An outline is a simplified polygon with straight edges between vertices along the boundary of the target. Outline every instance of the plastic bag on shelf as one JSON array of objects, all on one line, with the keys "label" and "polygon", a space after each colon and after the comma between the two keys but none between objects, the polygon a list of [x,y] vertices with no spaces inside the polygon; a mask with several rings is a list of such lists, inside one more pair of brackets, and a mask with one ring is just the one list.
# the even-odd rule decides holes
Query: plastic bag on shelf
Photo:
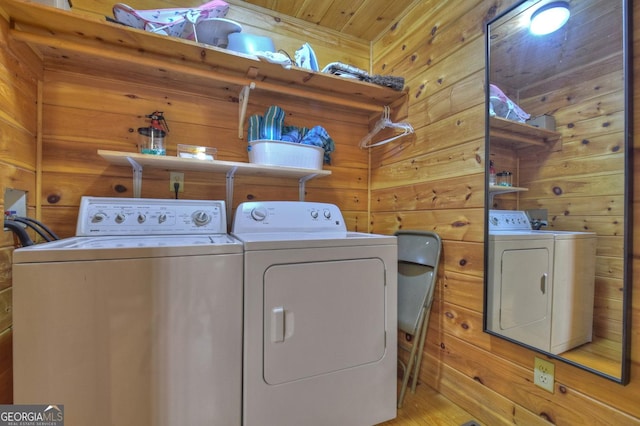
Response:
[{"label": "plastic bag on shelf", "polygon": [[221,0],[213,0],[199,6],[191,8],[173,8],[142,10],[137,10],[123,3],[118,3],[113,6],[113,13],[114,17],[119,23],[159,34],[194,40],[194,29],[196,24],[203,19],[218,18],[226,16],[229,8],[229,4]]},{"label": "plastic bag on shelf", "polygon": [[506,119],[519,122],[524,122],[531,116],[523,110],[514,102],[510,99],[496,86],[494,84],[490,84],[490,97],[489,112],[491,116],[497,116]]}]

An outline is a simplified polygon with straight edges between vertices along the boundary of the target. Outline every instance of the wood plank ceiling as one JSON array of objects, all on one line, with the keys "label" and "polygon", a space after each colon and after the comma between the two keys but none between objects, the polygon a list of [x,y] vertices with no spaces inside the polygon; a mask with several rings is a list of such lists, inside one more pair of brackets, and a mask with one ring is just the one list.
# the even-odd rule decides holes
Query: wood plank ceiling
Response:
[{"label": "wood plank ceiling", "polygon": [[404,12],[408,8],[421,0],[287,0],[243,0],[248,3],[309,22],[346,34],[369,41],[374,40],[393,24]]}]

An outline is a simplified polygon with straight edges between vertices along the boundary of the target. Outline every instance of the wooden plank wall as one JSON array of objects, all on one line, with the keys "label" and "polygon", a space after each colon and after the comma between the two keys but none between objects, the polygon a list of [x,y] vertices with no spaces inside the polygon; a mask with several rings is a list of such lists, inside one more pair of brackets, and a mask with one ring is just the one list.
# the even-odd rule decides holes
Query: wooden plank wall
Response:
[{"label": "wooden plank wall", "polygon": [[[131,168],[109,165],[96,154],[98,149],[136,152],[138,139],[136,129],[146,124],[143,115],[158,110],[163,110],[170,129],[166,142],[168,155],[176,155],[177,143],[216,147],[221,160],[247,162],[247,142],[237,137],[237,99],[217,98],[215,92],[196,94],[142,84],[123,83],[81,74],[45,71],[44,84],[43,189],[41,199],[44,220],[65,236],[73,235],[75,228],[75,216],[81,195],[132,197]],[[288,113],[284,123],[310,127],[319,124],[323,125],[336,142],[336,151],[332,155],[331,176],[307,182],[307,200],[339,203],[343,207],[350,226],[355,229],[366,225],[367,203],[367,155],[358,148],[354,135],[366,133],[367,116],[354,115],[339,109],[326,110],[310,108],[303,100],[281,101],[256,93],[251,95],[248,114],[262,114],[271,103],[280,106]],[[297,200],[297,181],[292,179],[255,179],[239,176],[235,178],[234,207],[241,201],[278,199]],[[185,191],[180,197],[195,199],[225,199],[225,176],[187,171],[185,175]],[[168,171],[145,169],[142,186],[142,198],[170,198]]]},{"label": "wooden plank wall", "polygon": [[[7,36],[8,30],[7,21],[0,19],[0,102],[4,106],[0,111],[0,199],[4,207],[4,195],[6,189],[19,189],[27,191],[32,207],[36,186],[37,146],[37,117],[38,81],[42,75],[42,70],[36,58],[27,50],[20,46],[16,46],[9,41]],[[11,264],[14,241],[11,232],[4,232],[0,237],[0,404],[11,404],[13,399],[12,366],[12,287]],[[19,53],[19,57],[11,51],[14,49]],[[29,213],[34,214],[34,209],[30,208]]]},{"label": "wooden plank wall", "polygon": [[[373,71],[404,75],[410,89],[409,120],[416,129],[415,137],[374,149],[372,155],[372,231],[389,234],[398,229],[436,230],[444,239],[443,261],[431,315],[421,378],[487,424],[623,424],[640,424],[640,383],[637,379],[640,350],[637,333],[632,336],[631,384],[623,386],[561,362],[555,362],[556,387],[553,395],[533,385],[533,367],[535,352],[484,333],[482,319],[483,302],[484,112],[484,23],[513,4],[515,0],[471,0],[447,2],[426,0],[405,16],[373,45]],[[633,286],[640,291],[640,264],[634,259]],[[638,304],[633,302],[632,329],[637,329],[640,321]],[[640,5],[634,3],[634,22],[640,22]],[[640,31],[635,24],[634,45],[640,41]],[[636,52],[634,67],[637,73],[640,57]],[[640,124],[640,112],[634,114],[634,124]],[[513,157],[513,153],[501,152],[504,158]],[[636,85],[634,98],[640,93]]]},{"label": "wooden plank wall", "polygon": [[[10,188],[28,190],[29,214],[40,219],[62,237],[74,236],[77,212],[81,195],[132,197],[132,170],[127,167],[111,166],[96,154],[99,149],[137,152],[137,127],[148,126],[143,116],[157,110],[164,111],[170,130],[167,142],[167,155],[176,155],[177,143],[217,147],[220,160],[248,161],[246,139],[238,139],[238,95],[215,89],[189,91],[143,83],[129,83],[82,73],[81,63],[74,71],[55,71],[43,68],[42,63],[23,45],[7,42],[7,22],[1,18],[0,96],[5,107],[0,114],[0,189]],[[306,200],[336,203],[342,207],[349,230],[366,231],[368,224],[368,153],[358,147],[358,141],[368,132],[369,114],[334,106],[321,106],[306,99],[270,95],[256,91],[251,93],[247,114],[263,114],[269,105],[280,105],[286,112],[285,124],[310,127],[321,124],[335,141],[336,149],[332,155],[331,176],[307,182]],[[0,403],[12,403],[11,347],[11,258],[14,242],[9,232],[5,232],[0,241],[0,388]],[[259,179],[236,176],[233,206],[243,201],[260,200],[298,200],[298,182],[292,179],[264,178]],[[322,63],[329,62],[330,45],[339,46],[344,58],[357,58],[360,66],[369,67],[369,44],[361,40],[325,36],[314,27],[301,35],[314,46],[324,45]],[[187,171],[185,175],[185,192],[179,196],[189,199],[225,199],[225,176]],[[148,198],[171,198],[168,171],[144,170],[142,196]],[[268,28],[277,40],[286,40],[295,29],[286,21]],[[79,13],[101,13],[106,6],[98,1],[75,1],[83,7]],[[42,132],[38,133],[38,105],[42,108]],[[235,7],[233,12],[252,20],[251,10],[241,13]],[[128,3],[138,9],[151,2]],[[301,38],[290,41],[291,46],[302,44]],[[41,163],[37,154],[42,147]]]}]

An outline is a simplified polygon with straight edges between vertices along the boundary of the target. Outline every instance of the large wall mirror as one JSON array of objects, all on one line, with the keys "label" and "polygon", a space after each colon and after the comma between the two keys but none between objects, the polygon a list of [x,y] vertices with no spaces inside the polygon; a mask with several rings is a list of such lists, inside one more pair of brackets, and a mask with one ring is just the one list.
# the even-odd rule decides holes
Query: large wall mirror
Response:
[{"label": "large wall mirror", "polygon": [[[486,158],[487,162],[485,259],[485,331],[624,384],[628,382],[629,346],[630,263],[631,237],[630,195],[632,177],[630,167],[631,144],[630,135],[629,6],[626,0],[522,1],[486,25],[487,68],[486,80],[487,128]],[[566,6],[570,12],[558,18],[560,28],[546,34],[533,34],[530,24],[534,17],[542,16],[545,25],[556,19],[546,15],[550,10]]]}]

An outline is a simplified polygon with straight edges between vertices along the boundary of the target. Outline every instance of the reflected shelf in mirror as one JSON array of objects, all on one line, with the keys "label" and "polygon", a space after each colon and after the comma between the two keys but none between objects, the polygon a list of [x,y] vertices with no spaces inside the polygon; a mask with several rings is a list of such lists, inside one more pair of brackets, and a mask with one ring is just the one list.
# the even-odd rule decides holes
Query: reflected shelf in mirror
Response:
[{"label": "reflected shelf in mirror", "polygon": [[490,205],[493,205],[493,196],[497,195],[509,193],[520,192],[528,191],[528,188],[513,186],[489,185],[489,201]]},{"label": "reflected shelf in mirror", "polygon": [[514,121],[498,117],[489,117],[491,143],[501,143],[515,149],[531,146],[539,146],[551,148],[555,150],[560,150],[562,140],[560,132],[532,126],[528,124]]}]

